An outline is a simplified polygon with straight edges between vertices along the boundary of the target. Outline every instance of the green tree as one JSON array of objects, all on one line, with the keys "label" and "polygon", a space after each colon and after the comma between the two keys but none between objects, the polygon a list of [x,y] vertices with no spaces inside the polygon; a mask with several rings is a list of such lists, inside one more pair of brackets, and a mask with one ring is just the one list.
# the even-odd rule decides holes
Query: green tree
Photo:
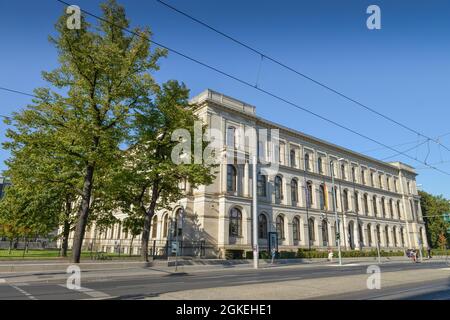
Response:
[{"label": "green tree", "polygon": [[135,29],[134,31],[142,36],[128,35],[121,29],[130,27],[123,8],[113,0],[101,5],[103,14],[101,23],[95,29],[82,17],[81,30],[69,30],[66,26],[67,15],[63,15],[56,24],[57,37],[49,40],[56,46],[59,56],[59,67],[52,71],[43,73],[44,79],[58,91],[47,89],[36,89],[34,93],[37,97],[27,109],[15,116],[14,123],[17,129],[9,131],[9,137],[13,140],[25,132],[33,131],[42,134],[41,146],[45,146],[52,151],[58,162],[73,164],[82,176],[76,183],[77,189],[77,208],[73,247],[73,262],[79,263],[85,231],[93,204],[96,205],[97,212],[101,212],[100,206],[105,203],[101,198],[104,192],[100,189],[108,183],[102,181],[115,166],[115,161],[121,157],[121,147],[129,132],[134,110],[149,104],[149,96],[154,90],[156,86],[150,72],[158,69],[157,60],[167,53],[163,50],[150,51],[150,30]]},{"label": "green tree", "polygon": [[[442,235],[447,235],[447,228],[450,227],[450,223],[444,221],[443,214],[450,211],[450,205],[449,200],[444,198],[442,195],[436,196],[430,194],[419,190],[419,194],[421,198],[421,206],[427,233],[428,241],[431,247],[438,248],[442,246]],[[450,244],[448,237],[447,238],[447,245]]]},{"label": "green tree", "polygon": [[[199,118],[194,114],[195,106],[188,103],[189,91],[184,85],[174,81],[168,81],[156,93],[152,102],[142,108],[134,121],[134,130],[130,146],[123,160],[124,164],[116,176],[116,185],[120,185],[122,189],[117,200],[122,210],[133,217],[137,217],[136,222],[143,222],[142,229],[141,254],[144,261],[148,261],[148,245],[152,218],[157,210],[165,208],[170,209],[171,205],[186,195],[180,188],[180,182],[185,181],[190,183],[193,188],[211,183],[214,177],[213,164],[197,163],[193,161],[194,156],[191,152],[190,160],[180,164],[172,161],[172,151],[181,141],[171,139],[176,129],[184,129],[190,137],[194,137],[195,123],[200,123]],[[201,141],[206,127],[200,124],[200,132],[199,141],[202,153],[205,149],[205,144]],[[194,150],[195,139],[191,139],[187,146],[190,150]]]}]

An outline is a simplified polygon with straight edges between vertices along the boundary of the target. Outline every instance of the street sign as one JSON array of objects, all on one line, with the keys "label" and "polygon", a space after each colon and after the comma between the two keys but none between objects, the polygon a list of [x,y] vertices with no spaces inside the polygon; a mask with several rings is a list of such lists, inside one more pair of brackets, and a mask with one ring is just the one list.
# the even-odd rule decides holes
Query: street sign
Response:
[{"label": "street sign", "polygon": [[177,253],[178,251],[178,243],[177,241],[173,241],[171,244],[171,252],[173,253]]}]

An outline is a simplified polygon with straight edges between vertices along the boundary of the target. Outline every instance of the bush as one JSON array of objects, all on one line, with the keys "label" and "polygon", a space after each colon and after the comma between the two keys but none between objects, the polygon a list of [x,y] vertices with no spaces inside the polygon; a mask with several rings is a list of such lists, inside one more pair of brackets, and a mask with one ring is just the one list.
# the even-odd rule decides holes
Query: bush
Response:
[{"label": "bush", "polygon": [[229,260],[236,259],[243,259],[244,255],[244,250],[238,250],[234,249],[232,250],[230,249],[225,251],[225,259]]},{"label": "bush", "polygon": [[277,258],[280,259],[290,259],[297,258],[296,252],[292,251],[281,251],[280,253],[279,251]]}]

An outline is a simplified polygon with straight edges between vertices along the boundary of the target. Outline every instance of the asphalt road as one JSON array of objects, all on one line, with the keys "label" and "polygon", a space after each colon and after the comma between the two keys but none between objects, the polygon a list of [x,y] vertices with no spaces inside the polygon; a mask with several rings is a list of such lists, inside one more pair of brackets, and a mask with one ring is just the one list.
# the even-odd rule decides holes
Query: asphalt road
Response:
[{"label": "asphalt road", "polygon": [[[326,277],[342,277],[359,274],[366,274],[367,266],[358,265],[340,266],[321,266],[304,268],[292,266],[288,267],[271,267],[258,270],[231,268],[227,270],[219,270],[204,272],[188,273],[168,273],[164,275],[149,274],[148,276],[126,276],[116,277],[86,280],[81,283],[82,291],[68,290],[64,280],[52,280],[52,275],[41,275],[38,282],[9,284],[0,282],[0,300],[12,299],[17,300],[61,300],[84,299],[139,299],[157,296],[161,294],[185,290],[235,286],[258,283],[275,284],[280,281],[321,278]],[[443,280],[403,285],[379,290],[370,290],[338,295],[320,297],[328,299],[450,299],[450,282],[448,278]],[[448,267],[443,263],[435,263],[431,262],[420,264],[391,263],[381,265],[381,272],[393,272],[405,270],[416,270],[423,273],[428,269],[438,269]]]}]

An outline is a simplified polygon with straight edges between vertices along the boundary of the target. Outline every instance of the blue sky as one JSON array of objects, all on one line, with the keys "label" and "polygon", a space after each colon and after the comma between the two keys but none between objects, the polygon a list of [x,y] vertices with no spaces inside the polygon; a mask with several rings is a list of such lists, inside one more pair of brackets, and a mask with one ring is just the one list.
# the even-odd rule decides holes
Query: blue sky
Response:
[{"label": "blue sky", "polygon": [[[449,133],[450,102],[450,1],[433,0],[411,1],[318,0],[312,1],[276,0],[165,0],[170,4],[196,17],[316,79],[433,138]],[[30,92],[37,87],[46,85],[41,76],[41,71],[55,68],[57,61],[56,51],[47,40],[59,15],[63,12],[63,6],[54,0],[26,1],[15,1],[0,0],[0,33],[2,44],[0,52],[0,86]],[[380,159],[392,156],[393,152],[327,123],[174,54],[170,54],[168,58],[161,61],[161,69],[154,77],[160,82],[175,79],[185,82],[194,95],[209,87],[257,106],[257,113],[261,116],[284,125]],[[172,11],[153,0],[122,0],[133,26],[151,26],[155,40],[252,83],[256,81],[261,60],[259,56]],[[265,60],[262,64],[258,83],[262,88],[299,104],[399,150],[407,150],[424,139],[361,109],[355,105]],[[398,155],[388,160],[399,160],[418,168],[418,182],[424,190],[450,197],[449,176],[436,172],[413,160]],[[433,164],[450,173],[450,152],[433,143],[426,143],[408,153],[413,157]],[[27,105],[29,98],[0,91],[0,114],[6,115]],[[366,7],[375,3],[381,7],[382,30],[368,30],[366,26]],[[100,13],[98,0],[78,0],[71,2],[93,13]],[[6,151],[0,150],[0,170],[5,168],[3,162],[8,156]],[[450,134],[441,138],[441,142],[450,148]],[[4,140],[5,124],[0,124],[0,138]]]}]

